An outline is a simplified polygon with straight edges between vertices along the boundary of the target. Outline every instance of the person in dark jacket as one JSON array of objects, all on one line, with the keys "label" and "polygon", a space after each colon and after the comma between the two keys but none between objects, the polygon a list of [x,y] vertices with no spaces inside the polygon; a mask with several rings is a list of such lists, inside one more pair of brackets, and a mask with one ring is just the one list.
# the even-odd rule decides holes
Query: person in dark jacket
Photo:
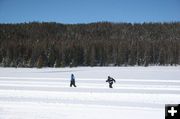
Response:
[{"label": "person in dark jacket", "polygon": [[114,80],[116,79],[111,78],[113,77],[108,76],[108,79],[105,81],[109,83],[109,88],[114,88],[112,87],[113,83],[117,82]]},{"label": "person in dark jacket", "polygon": [[75,87],[76,87],[75,83],[75,79],[74,74],[71,74],[70,87],[74,86]]}]

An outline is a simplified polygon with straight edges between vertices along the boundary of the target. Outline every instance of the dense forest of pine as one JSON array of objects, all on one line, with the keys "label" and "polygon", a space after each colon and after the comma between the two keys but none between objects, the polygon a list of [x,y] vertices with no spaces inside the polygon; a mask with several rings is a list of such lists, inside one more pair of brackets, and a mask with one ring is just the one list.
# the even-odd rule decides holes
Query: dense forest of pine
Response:
[{"label": "dense forest of pine", "polygon": [[137,65],[141,66],[156,65],[175,65],[180,64],[180,22],[172,23],[145,23],[141,24],[121,23],[116,23],[102,22],[86,24],[69,24],[51,23],[47,23],[31,22],[33,23],[9,24],[0,24],[0,67],[54,67],[77,66],[132,66]]}]

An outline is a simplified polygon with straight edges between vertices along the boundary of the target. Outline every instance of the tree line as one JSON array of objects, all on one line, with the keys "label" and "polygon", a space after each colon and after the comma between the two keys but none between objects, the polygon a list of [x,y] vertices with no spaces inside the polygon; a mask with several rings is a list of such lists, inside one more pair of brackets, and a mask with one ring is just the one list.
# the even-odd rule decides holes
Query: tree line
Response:
[{"label": "tree line", "polygon": [[140,66],[157,65],[176,65],[180,64],[180,22],[166,23],[144,23],[140,24],[136,23],[119,23],[101,22],[85,24],[63,24],[52,22],[33,22],[29,23],[9,24],[0,24],[0,67],[55,67],[78,66],[132,66],[136,65]]}]

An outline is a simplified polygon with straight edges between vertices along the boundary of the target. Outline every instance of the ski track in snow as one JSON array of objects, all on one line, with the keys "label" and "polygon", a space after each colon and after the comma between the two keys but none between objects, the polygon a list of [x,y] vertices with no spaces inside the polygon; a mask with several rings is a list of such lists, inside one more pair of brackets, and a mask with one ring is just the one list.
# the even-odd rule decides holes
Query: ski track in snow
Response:
[{"label": "ski track in snow", "polygon": [[[0,73],[1,74],[0,81],[0,119],[24,119],[24,115],[28,119],[59,119],[60,117],[63,119],[74,119],[72,118],[83,119],[85,118],[90,119],[98,119],[102,118],[106,119],[110,119],[112,115],[111,113],[114,113],[116,119],[122,118],[126,119],[136,117],[134,118],[143,119],[145,115],[149,119],[164,119],[164,108],[165,104],[180,103],[180,79],[176,78],[180,75],[180,71],[178,66],[177,68],[171,67],[164,68],[158,67],[151,67],[148,71],[147,68],[140,68],[140,73],[136,77],[135,74],[137,73],[138,67],[134,68],[115,68],[111,67],[112,68],[102,68],[104,70],[100,70],[101,68],[81,68],[75,68],[71,69],[67,68],[63,69],[52,69],[47,68],[41,70],[37,69],[26,69],[21,68],[16,70],[11,68],[1,68]],[[98,76],[104,74],[108,74],[107,72],[117,72],[118,69],[120,73],[120,71],[127,72],[127,74],[133,74],[135,77],[133,78],[128,75],[124,75],[124,77],[118,76],[116,73],[115,78],[117,82],[113,85],[114,87],[113,89],[109,89],[105,78]],[[69,74],[75,72],[77,88],[69,88]],[[159,78],[158,73],[167,75],[168,71],[170,76]],[[90,78],[84,78],[84,73]],[[72,114],[69,115],[69,111],[73,111]],[[147,75],[147,76],[143,76],[143,72]],[[51,77],[53,73],[56,77]],[[99,115],[99,113],[104,113],[104,115]],[[132,115],[126,114],[128,113],[132,113]],[[149,77],[148,74],[150,78],[142,78],[145,77]],[[9,73],[11,75],[6,75]]]}]

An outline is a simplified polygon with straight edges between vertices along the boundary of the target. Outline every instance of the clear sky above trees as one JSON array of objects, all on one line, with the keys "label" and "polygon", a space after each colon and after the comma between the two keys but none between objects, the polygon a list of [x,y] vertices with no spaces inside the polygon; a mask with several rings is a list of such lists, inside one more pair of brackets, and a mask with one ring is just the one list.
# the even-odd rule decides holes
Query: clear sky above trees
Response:
[{"label": "clear sky above trees", "polygon": [[169,22],[180,21],[180,13],[179,15],[180,7],[180,0],[0,0],[0,23],[12,23],[29,22],[36,21],[43,22],[41,21],[49,22],[72,23],[85,23],[101,21],[122,22],[132,22],[132,23],[136,22],[140,23],[145,22]]}]

